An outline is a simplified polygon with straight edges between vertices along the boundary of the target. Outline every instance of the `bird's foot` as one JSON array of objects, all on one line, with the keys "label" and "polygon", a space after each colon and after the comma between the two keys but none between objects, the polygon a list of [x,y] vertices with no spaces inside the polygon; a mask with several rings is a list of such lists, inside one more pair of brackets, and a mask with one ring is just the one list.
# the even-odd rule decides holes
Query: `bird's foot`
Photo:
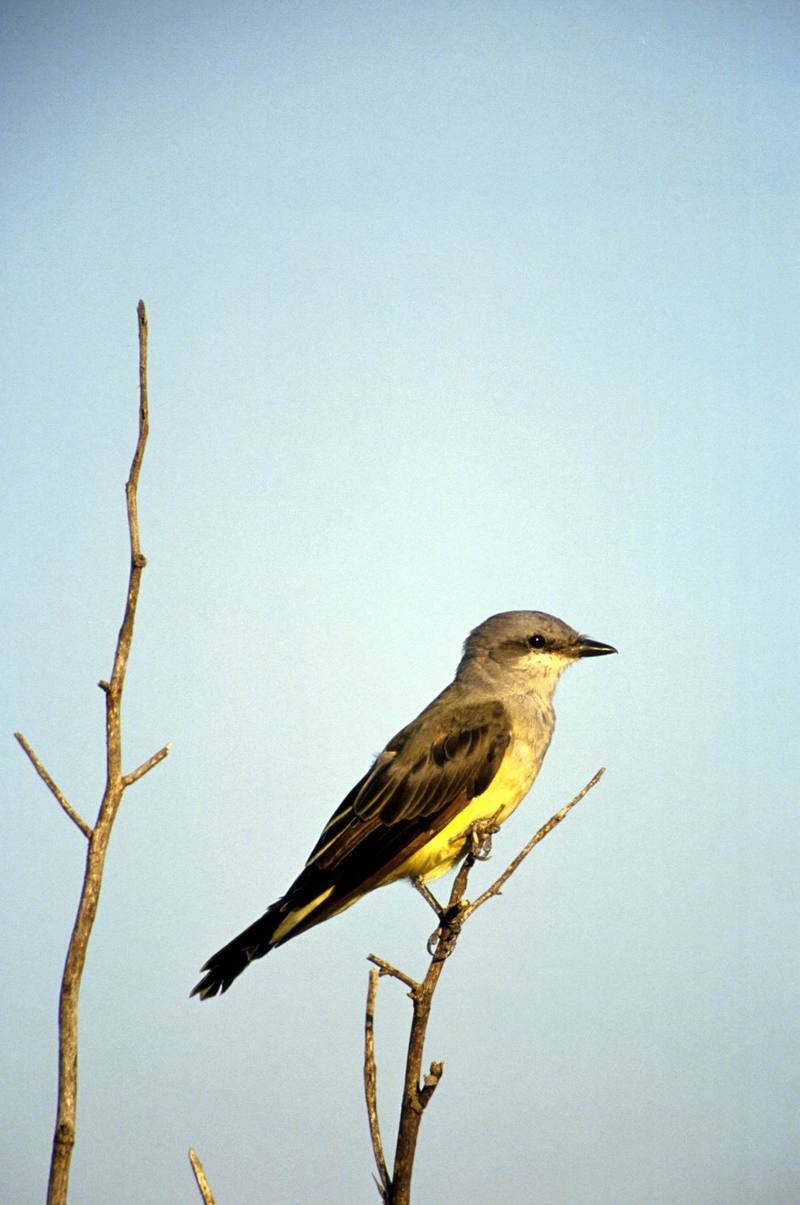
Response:
[{"label": "bird's foot", "polygon": [[444,909],[440,914],[440,923],[428,939],[426,948],[431,958],[435,955],[442,959],[447,958],[452,951],[461,930],[461,915],[467,904],[468,900],[461,900],[456,904]]},{"label": "bird's foot", "polygon": [[493,836],[500,830],[496,815],[485,820],[475,822],[468,831],[468,851],[473,860],[478,861],[487,860],[491,857]]}]

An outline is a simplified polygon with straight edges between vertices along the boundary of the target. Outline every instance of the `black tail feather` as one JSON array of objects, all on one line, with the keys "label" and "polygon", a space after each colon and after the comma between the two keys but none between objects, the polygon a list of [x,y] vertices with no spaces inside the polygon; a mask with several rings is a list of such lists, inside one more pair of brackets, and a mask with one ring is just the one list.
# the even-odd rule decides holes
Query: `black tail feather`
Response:
[{"label": "black tail feather", "polygon": [[260,918],[208,959],[201,969],[207,972],[192,990],[191,996],[197,995],[202,1000],[210,998],[226,991],[234,980],[243,972],[250,962],[267,954],[273,947],[272,937],[283,916],[273,907]]},{"label": "black tail feather", "polygon": [[340,884],[332,886],[329,876],[314,865],[306,867],[284,896],[274,902],[262,916],[211,957],[201,969],[206,973],[190,994],[205,1000],[224,992],[252,961],[263,956],[276,946],[280,945],[347,907],[359,898],[363,892],[340,889]]}]

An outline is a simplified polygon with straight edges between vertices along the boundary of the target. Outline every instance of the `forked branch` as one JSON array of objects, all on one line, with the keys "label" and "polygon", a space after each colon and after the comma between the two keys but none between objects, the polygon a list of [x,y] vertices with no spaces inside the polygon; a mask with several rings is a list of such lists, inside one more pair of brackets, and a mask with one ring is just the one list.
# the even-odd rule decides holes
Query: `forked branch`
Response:
[{"label": "forked branch", "polygon": [[59,1065],[57,1117],[53,1141],[47,1197],[48,1205],[65,1205],[76,1124],[78,1014],[78,999],[89,939],[96,916],[109,837],[126,787],[135,782],[169,753],[167,745],[129,774],[123,774],[121,762],[121,702],[132,639],[142,571],[146,563],[141,551],[137,507],[137,487],[149,429],[147,378],[147,319],[143,301],[138,306],[139,364],[139,409],[138,436],[126,489],[126,501],[130,548],[130,571],[122,622],[117,641],[110,680],[99,683],[105,694],[106,782],[94,829],[89,826],[68,802],[21,733],[14,734],[36,770],[71,820],[80,828],[88,842],[83,884],[62,978],[59,1005]]},{"label": "forked branch", "polygon": [[[429,943],[430,961],[425,977],[420,982],[372,953],[368,959],[376,967],[370,973],[365,1022],[365,1054],[364,1077],[370,1135],[378,1173],[377,1185],[384,1205],[408,1205],[418,1134],[423,1112],[440,1081],[443,1071],[442,1062],[432,1062],[428,1073],[423,1078],[422,1071],[425,1039],[434,993],[446,960],[453,951],[466,921],[491,898],[500,894],[503,886],[535,847],[551,832],[600,780],[605,770],[600,769],[572,800],[541,827],[494,882],[471,904],[463,898],[474,863],[487,857],[494,829],[491,822],[473,833],[472,849],[463,860],[456,875],[447,905],[441,909],[427,887],[422,893],[440,917],[440,924]],[[384,1156],[377,1101],[377,1071],[375,1057],[374,1018],[379,978],[384,976],[395,978],[407,987],[413,1010],[407,1053],[403,1094],[393,1170],[389,1177]]]}]

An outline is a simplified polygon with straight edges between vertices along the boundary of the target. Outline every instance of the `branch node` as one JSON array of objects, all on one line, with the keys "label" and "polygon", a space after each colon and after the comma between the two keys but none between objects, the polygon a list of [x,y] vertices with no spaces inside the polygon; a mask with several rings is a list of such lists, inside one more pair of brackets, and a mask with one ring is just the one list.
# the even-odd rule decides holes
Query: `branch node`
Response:
[{"label": "branch node", "polygon": [[431,958],[446,959],[452,951],[462,928],[464,916],[469,905],[468,900],[460,900],[455,903],[450,903],[447,908],[443,909],[440,916],[440,924],[427,940],[426,949]]},{"label": "branch node", "polygon": [[100,689],[106,694],[110,694],[111,687],[109,682],[105,680],[100,680],[97,684]]},{"label": "branch node", "polygon": [[423,1110],[427,1105],[442,1077],[444,1065],[442,1061],[433,1061],[430,1066],[429,1074],[424,1077],[422,1089],[421,1087],[418,1097],[420,1109]]}]

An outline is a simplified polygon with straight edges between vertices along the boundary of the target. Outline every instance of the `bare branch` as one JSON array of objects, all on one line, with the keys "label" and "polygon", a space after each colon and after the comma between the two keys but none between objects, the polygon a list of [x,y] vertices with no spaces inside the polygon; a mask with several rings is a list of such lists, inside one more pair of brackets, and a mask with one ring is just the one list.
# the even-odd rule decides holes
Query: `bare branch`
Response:
[{"label": "bare branch", "polygon": [[69,803],[66,798],[42,764],[26,739],[20,732],[15,732],[14,736],[28,757],[37,773],[52,793],[64,811],[89,841],[92,836],[92,829]]},{"label": "bare branch", "polygon": [[[139,335],[139,381],[140,387],[138,436],[128,480],[125,487],[131,559],[127,598],[117,642],[110,681],[107,684],[106,703],[107,771],[109,781],[122,780],[120,703],[129,658],[142,571],[147,562],[141,551],[138,518],[137,486],[149,431],[147,372],[147,346],[148,326],[144,304],[141,300],[137,307]],[[112,822],[120,800],[121,794],[113,807],[113,800],[104,798],[102,807],[110,806]]]},{"label": "bare branch", "polygon": [[571,801],[551,817],[534,835],[493,884],[488,888],[473,902],[465,906],[459,919],[462,924],[480,907],[492,897],[500,894],[503,886],[537,845],[550,833],[587,794],[599,782],[605,771],[604,767],[599,769],[587,784],[575,795]]},{"label": "bare branch", "polygon": [[171,745],[168,744],[144,762],[135,770],[129,774],[123,776],[122,781],[124,787],[128,787],[137,781],[156,765],[167,757],[171,749]]},{"label": "bare branch", "polygon": [[197,1185],[205,1205],[215,1205],[215,1201],[203,1169],[202,1163],[194,1150],[190,1147],[188,1153]]},{"label": "bare branch", "polygon": [[419,983],[389,963],[374,954],[369,954],[367,960],[373,963],[379,970],[381,976],[388,975],[396,978],[410,988],[412,994],[419,991],[420,987]]},{"label": "bare branch", "polygon": [[[126,500],[130,545],[130,571],[122,623],[119,631],[110,680],[98,683],[106,696],[106,782],[94,829],[90,830],[72,816],[89,838],[83,885],[65,962],[59,1001],[59,1068],[57,1117],[53,1141],[47,1199],[48,1205],[66,1205],[71,1158],[75,1140],[77,1081],[78,999],[89,939],[97,913],[105,861],[110,835],[125,789],[166,756],[166,747],[128,776],[123,775],[121,768],[121,701],[132,638],[142,570],[147,562],[141,552],[137,511],[137,486],[149,428],[147,393],[147,319],[143,302],[138,304],[139,357],[139,417],[138,436],[126,490]],[[54,789],[55,795],[66,809],[65,802]]]},{"label": "bare branch", "polygon": [[375,1160],[379,1176],[379,1190],[383,1202],[389,1201],[390,1183],[384,1154],[377,1107],[377,1070],[375,1058],[374,1022],[375,1005],[380,974],[377,969],[370,970],[365,1019],[365,1047],[364,1072],[365,1092],[370,1133]]},{"label": "bare branch", "polygon": [[440,903],[421,878],[415,877],[410,880],[412,885],[439,918],[442,914],[442,909]]}]

